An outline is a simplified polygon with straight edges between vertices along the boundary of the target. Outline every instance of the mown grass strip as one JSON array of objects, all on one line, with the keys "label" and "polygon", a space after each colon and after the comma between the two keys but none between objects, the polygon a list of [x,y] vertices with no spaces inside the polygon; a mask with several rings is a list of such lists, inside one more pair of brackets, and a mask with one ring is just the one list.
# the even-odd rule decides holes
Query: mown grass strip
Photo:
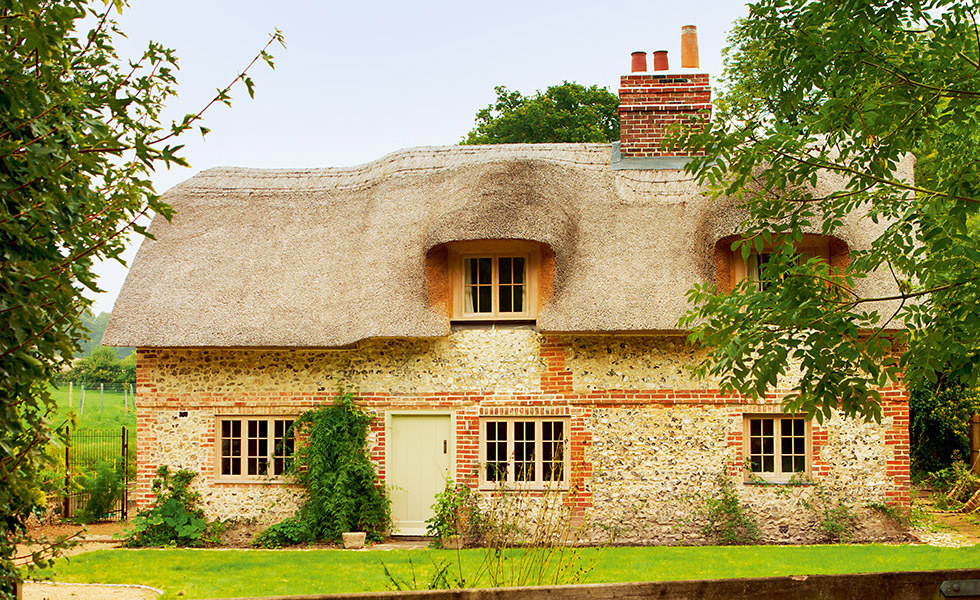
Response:
[{"label": "mown grass strip", "polygon": [[[456,550],[391,550],[387,551],[289,550],[272,551],[169,549],[119,550],[97,551],[62,560],[44,574],[56,581],[99,583],[136,583],[166,590],[163,600],[176,599],[377,591],[389,589],[381,561],[400,579],[411,579],[413,567],[416,580],[424,585],[434,571],[434,561],[456,563]],[[836,546],[660,547],[583,549],[583,560],[597,559],[589,578],[588,583],[729,578],[976,568],[980,563],[980,546],[956,549],[925,546],[844,545]],[[464,573],[476,573],[483,558],[482,549],[460,551]]]}]

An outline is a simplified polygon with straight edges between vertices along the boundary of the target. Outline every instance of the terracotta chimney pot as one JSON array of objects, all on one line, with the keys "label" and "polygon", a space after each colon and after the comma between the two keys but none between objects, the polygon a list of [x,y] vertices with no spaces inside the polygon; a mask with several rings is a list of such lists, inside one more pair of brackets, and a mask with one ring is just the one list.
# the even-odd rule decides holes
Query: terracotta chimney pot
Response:
[{"label": "terracotta chimney pot", "polygon": [[654,57],[654,71],[665,71],[669,69],[668,63],[667,50],[658,50],[653,53]]},{"label": "terracotta chimney pot", "polygon": [[693,25],[687,25],[682,27],[681,52],[681,64],[682,68],[699,68],[699,53],[697,35],[697,28]]},{"label": "terracotta chimney pot", "polygon": [[636,51],[631,54],[631,72],[647,72],[647,53],[643,51]]}]

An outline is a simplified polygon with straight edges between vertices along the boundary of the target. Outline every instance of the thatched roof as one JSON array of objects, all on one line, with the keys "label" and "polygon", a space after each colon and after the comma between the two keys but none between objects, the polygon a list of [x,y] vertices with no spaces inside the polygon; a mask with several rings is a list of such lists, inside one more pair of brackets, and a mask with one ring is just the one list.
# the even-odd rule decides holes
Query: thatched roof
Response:
[{"label": "thatched roof", "polygon": [[[555,253],[554,290],[536,320],[539,330],[558,332],[676,332],[678,318],[687,309],[685,293],[693,284],[715,280],[714,243],[735,231],[739,218],[729,204],[707,201],[682,170],[612,170],[608,144],[548,144],[418,148],[397,152],[365,165],[349,168],[269,170],[222,168],[208,170],[171,189],[164,197],[177,211],[171,223],[157,216],[149,229],[156,239],[144,239],[113,312],[103,343],[130,346],[334,347],[373,337],[431,337],[448,335],[450,323],[447,311],[431,305],[425,270],[425,253],[441,243],[479,239],[524,239],[546,243]],[[836,235],[853,248],[867,247],[881,229],[855,217]],[[884,277],[863,282],[867,291],[889,289]]]}]

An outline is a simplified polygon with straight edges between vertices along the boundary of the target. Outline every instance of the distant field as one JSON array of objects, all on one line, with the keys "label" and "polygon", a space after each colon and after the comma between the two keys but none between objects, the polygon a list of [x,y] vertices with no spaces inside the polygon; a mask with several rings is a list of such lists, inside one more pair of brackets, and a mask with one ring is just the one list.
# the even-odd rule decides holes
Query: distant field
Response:
[{"label": "distant field", "polygon": [[[51,392],[58,405],[58,416],[66,422],[73,414],[77,416],[77,427],[81,429],[107,429],[125,427],[135,430],[136,422],[135,410],[132,396],[125,397],[122,392],[106,391],[102,396],[98,387],[85,390],[83,405],[82,400],[81,386],[74,386],[70,404],[69,399],[69,387],[67,383],[57,387],[52,387]],[[127,401],[128,409],[124,405],[124,397]]]}]

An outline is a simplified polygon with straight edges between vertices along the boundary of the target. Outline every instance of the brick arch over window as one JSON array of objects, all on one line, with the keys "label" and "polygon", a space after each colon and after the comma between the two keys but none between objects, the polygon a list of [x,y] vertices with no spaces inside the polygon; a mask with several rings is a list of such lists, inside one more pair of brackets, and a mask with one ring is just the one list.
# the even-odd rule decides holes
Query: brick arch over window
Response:
[{"label": "brick arch over window", "polygon": [[[553,295],[555,252],[548,244],[530,240],[508,239],[466,240],[439,244],[430,249],[425,255],[425,269],[428,286],[429,303],[433,310],[446,313],[453,320],[534,320]],[[468,267],[466,261],[485,257],[490,270],[493,299],[493,312],[485,314],[474,313],[472,306],[464,307],[465,288],[469,283],[463,270]],[[508,287],[513,287],[517,279],[526,279],[522,309],[509,314],[514,305],[501,306],[500,294],[513,298]],[[524,272],[520,277],[515,276],[518,269]]]},{"label": "brick arch over window", "polygon": [[[738,240],[741,236],[734,235],[723,238],[716,242],[714,252],[718,290],[722,293],[730,292],[736,283],[747,277],[748,268],[740,253],[732,251],[732,244]],[[828,261],[831,267],[835,269],[843,269],[848,263],[849,259],[848,255],[849,249],[847,243],[837,237],[812,234],[804,234],[803,239],[797,246],[798,251],[821,257]]]}]

